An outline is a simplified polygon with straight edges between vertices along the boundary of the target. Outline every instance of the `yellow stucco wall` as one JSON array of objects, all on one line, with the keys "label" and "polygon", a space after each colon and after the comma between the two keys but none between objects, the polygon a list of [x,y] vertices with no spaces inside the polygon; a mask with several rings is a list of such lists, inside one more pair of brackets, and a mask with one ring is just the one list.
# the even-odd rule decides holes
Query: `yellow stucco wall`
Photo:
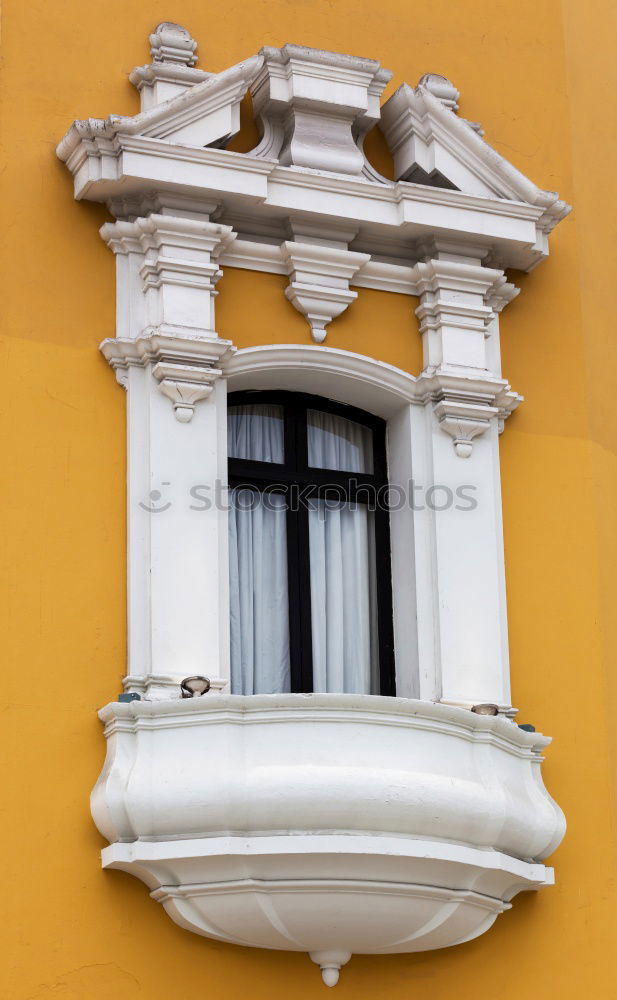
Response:
[{"label": "yellow stucco wall", "polygon": [[[616,496],[617,486],[615,388],[617,353],[610,261],[617,237],[612,191],[617,139],[609,123],[615,91],[615,5],[609,0],[438,0],[418,5],[405,0],[173,0],[109,0],[95,4],[66,0],[6,0],[2,17],[3,101],[2,420],[2,635],[3,901],[8,903],[2,934],[5,967],[1,995],[9,1000],[136,1000],[324,997],[320,976],[306,956],[235,948],[190,935],[174,925],[136,879],[98,867],[100,839],[89,818],[88,795],[103,762],[104,742],[94,710],[118,693],[125,655],[124,397],[96,346],[114,331],[114,259],[96,235],[107,214],[101,207],[73,203],[71,181],[53,148],[73,118],[135,112],[138,100],[125,75],[147,59],[146,35],[160,19],[185,23],[199,41],[202,66],[217,72],[266,45],[288,41],[378,58],[395,73],[392,87],[432,70],[450,76],[462,91],[461,114],[484,123],[487,139],[534,180],[574,203],[576,212],[553,234],[550,259],[529,276],[513,275],[523,293],[502,315],[504,372],[526,399],[501,440],[513,693],[521,718],[555,737],[544,769],[547,785],[566,812],[570,830],[555,857],[557,887],[521,897],[486,936],[450,951],[388,958],[354,957],[340,979],[338,998],[545,998],[611,1000],[617,995],[613,938],[616,912],[615,763],[617,759]],[[308,326],[284,299],[282,278],[229,270],[220,284],[217,327],[238,344],[309,339]],[[420,343],[409,298],[362,290],[357,303],[331,327],[327,343],[371,354],[414,372],[420,367]],[[383,142],[369,141],[374,160],[387,171]]]}]

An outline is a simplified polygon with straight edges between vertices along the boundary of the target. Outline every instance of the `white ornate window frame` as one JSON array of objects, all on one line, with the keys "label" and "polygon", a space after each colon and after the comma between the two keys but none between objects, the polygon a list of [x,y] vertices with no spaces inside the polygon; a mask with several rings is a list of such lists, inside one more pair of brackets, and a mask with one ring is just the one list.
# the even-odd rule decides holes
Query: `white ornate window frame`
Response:
[{"label": "white ornate window frame", "polygon": [[[117,333],[100,347],[127,393],[128,483],[128,664],[124,689],[150,701],[178,698],[183,677],[202,673],[212,680],[211,698],[229,692],[229,623],[227,514],[224,501],[227,472],[226,395],[229,389],[276,388],[309,391],[363,408],[386,419],[390,483],[405,490],[406,501],[391,512],[392,563],[397,694],[391,711],[401,713],[399,698],[419,699],[432,719],[442,704],[444,732],[469,725],[456,712],[484,702],[497,705],[507,730],[491,729],[487,737],[537,762],[540,747],[514,726],[510,692],[498,439],[505,420],[521,401],[501,373],[498,315],[518,291],[505,277],[506,267],[529,272],[548,254],[548,233],[570,210],[556,195],[539,189],[483,141],[480,127],[457,116],[458,91],[443,77],[427,74],[415,89],[403,84],[380,110],[379,98],[391,75],[374,61],[297,47],[270,48],[217,76],[195,69],[195,43],[186,30],[164,23],[151,36],[153,63],[130,74],[143,99],[140,115],[75,122],[57,148],[75,178],[75,197],[106,203],[115,220],[100,229],[117,262]],[[240,350],[215,332],[216,283],[227,266],[288,275],[286,297],[307,319],[314,344],[266,345]],[[328,325],[357,299],[355,288],[372,288],[417,297],[424,366],[418,377],[366,356],[324,346]],[[250,154],[234,153],[223,148],[239,128],[239,104],[249,88],[262,139]],[[396,180],[386,180],[368,163],[361,148],[365,135],[378,121],[393,154]],[[413,503],[414,489],[455,492],[463,484],[476,506]],[[514,892],[549,879],[530,870],[503,890],[496,912]],[[112,841],[120,828],[99,804],[96,820]],[[561,820],[551,811],[542,850],[558,840]],[[108,733],[130,725],[107,708]],[[116,853],[109,863],[130,869],[132,862]],[[180,709],[160,707],[162,718]],[[472,723],[479,739],[485,722]],[[143,721],[157,712],[143,707]]]}]

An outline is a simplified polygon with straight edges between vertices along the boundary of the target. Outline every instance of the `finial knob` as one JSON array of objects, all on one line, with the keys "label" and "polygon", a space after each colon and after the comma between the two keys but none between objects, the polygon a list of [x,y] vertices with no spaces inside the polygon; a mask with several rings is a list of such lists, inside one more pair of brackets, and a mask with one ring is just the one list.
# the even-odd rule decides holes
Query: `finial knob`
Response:
[{"label": "finial knob", "polygon": [[345,965],[351,958],[351,952],[343,951],[318,951],[316,952],[309,952],[309,956],[314,963],[320,966],[323,981],[326,986],[333,987],[337,984],[339,979],[341,966]]},{"label": "finial knob", "polygon": [[189,67],[194,66],[198,59],[196,51],[197,44],[187,29],[180,25],[170,22],[161,22],[149,37],[151,55],[154,62],[163,62],[184,65]]},{"label": "finial knob", "polygon": [[429,73],[422,76],[417,85],[424,87],[447,107],[454,112],[458,112],[458,100],[460,93],[451,81],[445,77],[434,73]]}]

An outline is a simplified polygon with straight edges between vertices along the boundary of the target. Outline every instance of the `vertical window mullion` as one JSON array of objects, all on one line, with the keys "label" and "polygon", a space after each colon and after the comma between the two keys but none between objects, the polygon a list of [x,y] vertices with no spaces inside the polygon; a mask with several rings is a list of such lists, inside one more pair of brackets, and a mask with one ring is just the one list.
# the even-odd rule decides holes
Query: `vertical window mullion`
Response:
[{"label": "vertical window mullion", "polygon": [[290,683],[292,692],[304,692],[303,681],[303,653],[302,644],[303,640],[301,616],[302,597],[300,591],[300,578],[298,569],[299,547],[299,529],[297,512],[292,509],[290,503],[292,493],[287,493],[288,507],[286,517],[287,540],[288,588],[288,610],[290,653]]},{"label": "vertical window mullion", "polygon": [[295,435],[293,459],[295,470],[298,475],[297,490],[295,496],[297,510],[295,512],[297,528],[297,572],[299,607],[298,611],[301,654],[301,663],[300,690],[305,693],[313,692],[312,639],[310,556],[310,545],[308,511],[305,503],[299,501],[303,485],[302,481],[305,477],[308,469],[307,412],[305,403],[299,400],[292,408]]},{"label": "vertical window mullion", "polygon": [[[288,579],[290,642],[291,684],[293,692],[311,693],[313,689],[310,575],[308,524],[308,511],[298,504],[302,475],[299,481],[292,483],[288,495],[287,528],[288,554]],[[290,401],[285,407],[285,467],[296,474],[306,471],[307,459],[306,426],[306,410],[300,403]]]},{"label": "vertical window mullion", "polygon": [[390,549],[389,511],[380,507],[378,492],[375,513],[375,535],[377,602],[377,618],[380,688],[380,695],[394,696],[396,692],[394,661],[394,640],[392,610],[392,591]]},{"label": "vertical window mullion", "polygon": [[298,532],[298,585],[300,605],[300,637],[302,658],[301,663],[301,689],[303,693],[313,692],[312,624],[311,605],[310,546],[308,511],[305,505],[300,505],[297,512]]}]

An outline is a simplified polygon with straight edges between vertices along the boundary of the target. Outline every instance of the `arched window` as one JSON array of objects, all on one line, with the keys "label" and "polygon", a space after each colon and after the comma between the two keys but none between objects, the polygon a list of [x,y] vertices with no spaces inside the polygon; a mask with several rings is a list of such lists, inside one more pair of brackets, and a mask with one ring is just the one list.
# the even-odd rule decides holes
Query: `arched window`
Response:
[{"label": "arched window", "polygon": [[311,395],[283,392],[242,392],[229,395],[228,414],[231,661],[232,693],[327,692],[394,694],[393,648],[389,526],[385,497],[387,482],[384,421],[360,410]]}]

